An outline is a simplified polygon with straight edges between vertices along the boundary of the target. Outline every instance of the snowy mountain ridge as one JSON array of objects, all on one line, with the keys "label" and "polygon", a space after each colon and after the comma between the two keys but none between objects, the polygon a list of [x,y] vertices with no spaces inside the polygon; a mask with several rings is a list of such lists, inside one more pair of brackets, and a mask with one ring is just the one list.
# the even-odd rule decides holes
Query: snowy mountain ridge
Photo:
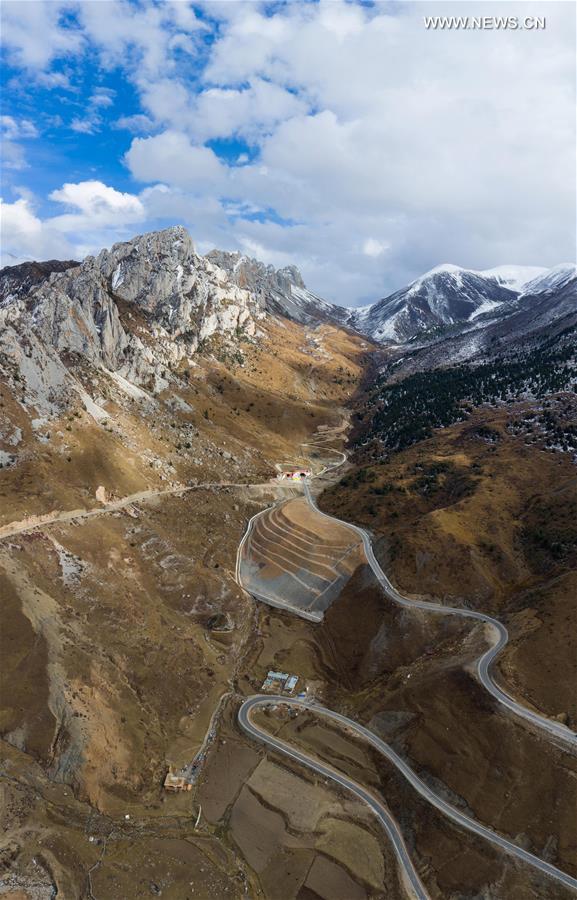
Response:
[{"label": "snowy mountain ridge", "polygon": [[548,270],[544,267],[505,265],[482,271],[472,270],[446,263],[433,268],[403,288],[375,303],[356,309],[349,309],[346,324],[380,342],[403,344],[425,334],[432,334],[439,330],[476,323],[476,327],[484,327],[491,315],[502,317],[515,312],[519,301],[545,293],[551,294],[573,284],[577,292],[576,266],[572,264],[562,264]]},{"label": "snowy mountain ridge", "polygon": [[446,362],[484,352],[488,341],[523,340],[537,329],[547,329],[577,309],[577,267],[565,263],[551,269],[529,266],[501,266],[480,272],[450,264],[440,264],[398,291],[366,307],[351,309],[332,304],[308,290],[298,269],[291,265],[278,269],[242,254],[215,250],[203,257],[197,253],[189,233],[180,225],[132,238],[79,263],[71,261],[28,262],[0,272],[0,366],[8,379],[21,375],[23,387],[39,410],[49,411],[68,390],[80,390],[68,363],[73,357],[152,393],[161,391],[174,372],[193,363],[195,354],[215,341],[239,353],[239,341],[259,337],[258,322],[268,315],[286,317],[309,326],[327,323],[355,330],[378,343],[423,350]]}]

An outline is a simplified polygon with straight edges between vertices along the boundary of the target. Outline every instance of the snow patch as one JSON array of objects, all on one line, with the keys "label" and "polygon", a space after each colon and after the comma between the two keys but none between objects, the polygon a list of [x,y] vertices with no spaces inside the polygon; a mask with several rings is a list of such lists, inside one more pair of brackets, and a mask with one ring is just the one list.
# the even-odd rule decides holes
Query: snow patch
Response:
[{"label": "snow patch", "polygon": [[469,316],[469,320],[472,320],[501,306],[503,304],[498,301],[494,301],[487,299],[482,302],[480,306],[475,309],[473,313]]},{"label": "snow patch", "polygon": [[577,265],[570,263],[564,263],[545,271],[544,273],[525,284],[523,290],[523,295],[540,293],[549,290],[561,288],[577,276]]},{"label": "snow patch", "polygon": [[122,265],[122,263],[119,263],[114,272],[112,278],[111,285],[113,290],[115,290],[123,283],[124,279],[124,275]]},{"label": "snow patch", "polygon": [[525,285],[531,280],[541,275],[547,271],[546,267],[532,266],[502,265],[475,273],[485,277],[494,278],[501,284],[513,290],[521,291]]}]

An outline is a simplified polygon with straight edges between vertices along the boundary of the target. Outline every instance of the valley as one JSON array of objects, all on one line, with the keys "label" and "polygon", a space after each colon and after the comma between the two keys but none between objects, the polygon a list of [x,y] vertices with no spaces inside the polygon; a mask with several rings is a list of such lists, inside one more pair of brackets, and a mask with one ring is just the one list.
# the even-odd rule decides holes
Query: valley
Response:
[{"label": "valley", "polygon": [[[375,343],[320,304],[293,271],[275,272],[213,255],[202,259],[177,229],[104,250],[100,258],[18,289],[10,273],[3,346],[0,576],[3,616],[2,785],[4,794],[1,892],[9,896],[115,898],[158,896],[173,898],[245,897],[305,900],[420,897],[566,898],[575,892],[575,637],[575,479],[572,408],[574,351],[565,310],[553,330],[516,345],[516,366],[527,353],[562,347],[565,380],[554,384],[536,377],[521,397],[516,379],[499,385],[498,396],[470,397],[477,367],[493,365],[487,356],[432,374],[421,360],[441,351]],[[458,415],[442,421],[426,394],[453,377],[468,388],[453,396]],[[393,428],[421,396],[424,432],[400,441]],[[261,693],[267,677],[281,673],[297,678],[295,693]],[[397,385],[402,391],[395,415],[381,399]],[[183,789],[166,790],[168,772]],[[425,372],[420,389],[411,387],[417,371]],[[456,338],[444,336],[447,357]],[[140,256],[143,241],[155,258]]]}]

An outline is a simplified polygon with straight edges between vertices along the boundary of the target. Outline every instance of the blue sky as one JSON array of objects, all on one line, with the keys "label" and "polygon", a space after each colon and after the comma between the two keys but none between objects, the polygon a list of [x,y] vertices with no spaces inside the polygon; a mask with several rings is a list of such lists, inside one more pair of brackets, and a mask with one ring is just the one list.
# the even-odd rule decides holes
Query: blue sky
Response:
[{"label": "blue sky", "polygon": [[572,259],[575,243],[575,51],[574,4],[475,2],[476,15],[545,14],[548,28],[538,32],[430,32],[423,27],[423,14],[471,13],[472,3],[401,3],[309,2],[273,3],[101,0],[78,2],[5,0],[2,5],[3,265],[31,258],[80,257],[140,232],[179,222],[189,228],[200,253],[216,246],[251,254],[275,265],[298,264],[311,290],[348,306],[373,300],[444,261],[481,269],[505,263],[551,265]]}]

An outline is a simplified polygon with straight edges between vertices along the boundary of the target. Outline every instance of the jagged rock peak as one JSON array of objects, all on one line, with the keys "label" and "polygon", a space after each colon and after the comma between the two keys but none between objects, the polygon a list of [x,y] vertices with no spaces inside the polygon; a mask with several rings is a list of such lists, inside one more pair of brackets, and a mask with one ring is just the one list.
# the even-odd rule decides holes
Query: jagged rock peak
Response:
[{"label": "jagged rock peak", "polygon": [[182,226],[174,226],[163,230],[152,232],[137,236],[129,241],[115,244],[109,249],[103,249],[95,258],[87,257],[85,265],[93,265],[107,277],[111,277],[111,288],[118,292],[124,285],[124,290],[120,294],[133,290],[136,286],[131,276],[155,271],[177,272],[184,265],[202,259],[196,255],[193,242],[188,232]]},{"label": "jagged rock peak", "polygon": [[213,250],[206,255],[205,259],[209,260],[226,271],[230,279],[256,296],[266,309],[275,314],[283,315],[302,323],[316,323],[324,321],[344,322],[347,312],[344,308],[327,302],[307,289],[297,266],[290,265],[279,269],[236,252]]},{"label": "jagged rock peak", "polygon": [[296,266],[292,265],[277,269],[260,261],[237,252],[229,252],[216,249],[209,252],[205,258],[224,269],[233,280],[240,286],[256,292],[273,288],[284,293],[292,285],[305,290],[305,284],[300,272]]},{"label": "jagged rock peak", "polygon": [[24,381],[39,384],[47,371],[61,371],[60,385],[66,382],[62,361],[71,355],[98,368],[104,368],[138,384],[149,384],[158,391],[168,382],[164,379],[186,359],[192,365],[192,358],[200,346],[213,337],[237,350],[240,337],[256,337],[257,322],[264,314],[257,299],[229,279],[225,271],[196,253],[191,237],[184,228],[178,226],[136,237],[85,259],[81,264],[63,271],[46,271],[46,279],[19,293],[10,292],[0,307],[0,356],[6,346],[6,357],[12,368],[22,370],[26,363],[25,343],[35,342],[34,375]]}]

